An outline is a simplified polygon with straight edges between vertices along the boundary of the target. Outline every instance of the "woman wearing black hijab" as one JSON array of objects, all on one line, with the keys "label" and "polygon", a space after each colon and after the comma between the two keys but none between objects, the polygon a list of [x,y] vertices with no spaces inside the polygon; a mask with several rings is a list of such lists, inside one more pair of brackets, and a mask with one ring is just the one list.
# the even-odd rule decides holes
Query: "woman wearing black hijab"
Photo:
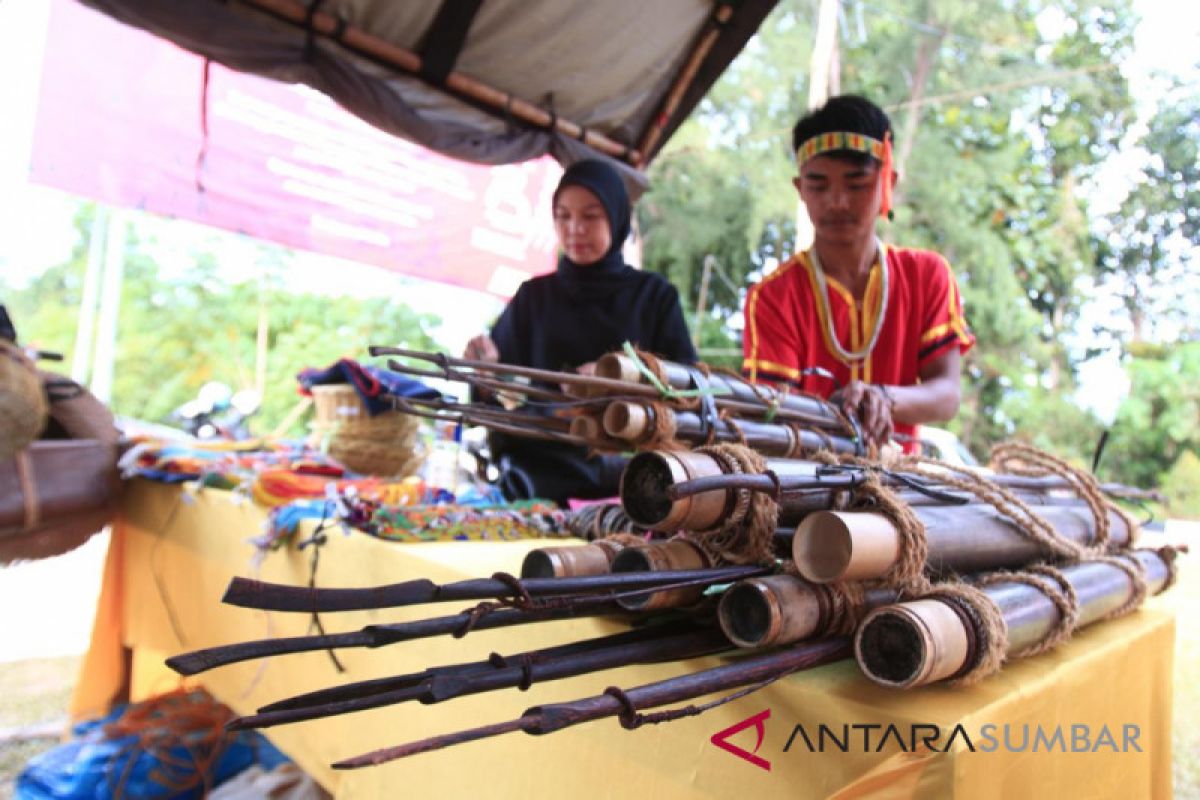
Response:
[{"label": "woman wearing black hijab", "polygon": [[[468,343],[464,357],[561,371],[572,370],[589,375],[600,355],[620,349],[625,340],[666,359],[689,364],[697,361],[674,287],[659,275],[637,270],[624,263],[620,250],[630,231],[630,204],[621,178],[612,167],[599,160],[584,160],[567,168],[553,196],[554,224],[561,252],[556,271],[523,283],[492,329],[491,336],[481,335]],[[618,456],[588,456],[586,448],[495,434],[490,438],[492,453],[502,472],[501,487],[511,499],[533,496],[565,503],[568,498],[591,499],[616,495],[624,459]]]}]

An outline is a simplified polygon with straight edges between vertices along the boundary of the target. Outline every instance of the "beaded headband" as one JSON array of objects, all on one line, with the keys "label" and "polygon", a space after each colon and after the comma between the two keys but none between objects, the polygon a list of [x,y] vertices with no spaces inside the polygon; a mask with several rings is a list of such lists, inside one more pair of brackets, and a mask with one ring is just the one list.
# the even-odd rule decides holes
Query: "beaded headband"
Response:
[{"label": "beaded headband", "polygon": [[863,134],[850,132],[829,132],[814,136],[802,143],[796,152],[798,164],[802,165],[816,156],[833,151],[848,150],[866,154],[882,162],[885,154],[885,143]]},{"label": "beaded headband", "polygon": [[890,130],[885,133],[883,141],[860,133],[839,131],[819,134],[803,142],[796,152],[798,165],[803,166],[806,162],[819,155],[834,151],[852,151],[869,155],[882,163],[883,182],[883,195],[880,214],[891,218],[892,194],[893,183],[892,136]]}]

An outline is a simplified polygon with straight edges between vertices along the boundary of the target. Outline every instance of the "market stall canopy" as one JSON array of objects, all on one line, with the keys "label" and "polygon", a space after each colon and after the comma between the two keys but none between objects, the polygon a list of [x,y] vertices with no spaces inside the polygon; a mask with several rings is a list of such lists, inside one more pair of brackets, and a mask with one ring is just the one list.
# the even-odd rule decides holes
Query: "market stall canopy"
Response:
[{"label": "market stall canopy", "polygon": [[548,153],[564,165],[599,152],[638,169],[646,166],[749,39],[778,0],[603,0],[328,0],[232,0],[82,0],[114,18],[149,31],[234,69],[316,88],[374,126],[452,157],[484,164],[518,163]]}]

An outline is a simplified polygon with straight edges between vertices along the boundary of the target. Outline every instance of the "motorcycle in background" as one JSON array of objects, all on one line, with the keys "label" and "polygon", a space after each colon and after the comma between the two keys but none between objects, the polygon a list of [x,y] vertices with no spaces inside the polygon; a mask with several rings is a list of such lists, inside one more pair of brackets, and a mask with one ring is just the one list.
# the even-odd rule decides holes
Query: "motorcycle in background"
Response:
[{"label": "motorcycle in background", "polygon": [[234,393],[228,385],[218,382],[210,382],[203,385],[195,398],[185,403],[171,413],[170,420],[196,439],[224,439],[243,440],[251,437],[247,421],[261,408],[261,397],[253,390],[244,390]]}]

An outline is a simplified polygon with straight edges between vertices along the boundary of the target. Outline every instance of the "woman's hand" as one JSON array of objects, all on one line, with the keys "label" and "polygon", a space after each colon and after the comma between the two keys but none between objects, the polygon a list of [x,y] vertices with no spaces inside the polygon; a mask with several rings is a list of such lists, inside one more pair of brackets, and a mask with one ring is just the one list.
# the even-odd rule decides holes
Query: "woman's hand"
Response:
[{"label": "woman's hand", "polygon": [[881,386],[852,380],[848,385],[837,391],[830,397],[830,401],[841,408],[845,413],[854,415],[860,422],[865,437],[869,443],[881,446],[890,440],[894,431],[893,408],[894,404],[886,390]]},{"label": "woman's hand", "polygon": [[498,348],[488,335],[480,334],[469,341],[464,349],[463,358],[470,360],[490,362],[497,362],[501,359]]}]

